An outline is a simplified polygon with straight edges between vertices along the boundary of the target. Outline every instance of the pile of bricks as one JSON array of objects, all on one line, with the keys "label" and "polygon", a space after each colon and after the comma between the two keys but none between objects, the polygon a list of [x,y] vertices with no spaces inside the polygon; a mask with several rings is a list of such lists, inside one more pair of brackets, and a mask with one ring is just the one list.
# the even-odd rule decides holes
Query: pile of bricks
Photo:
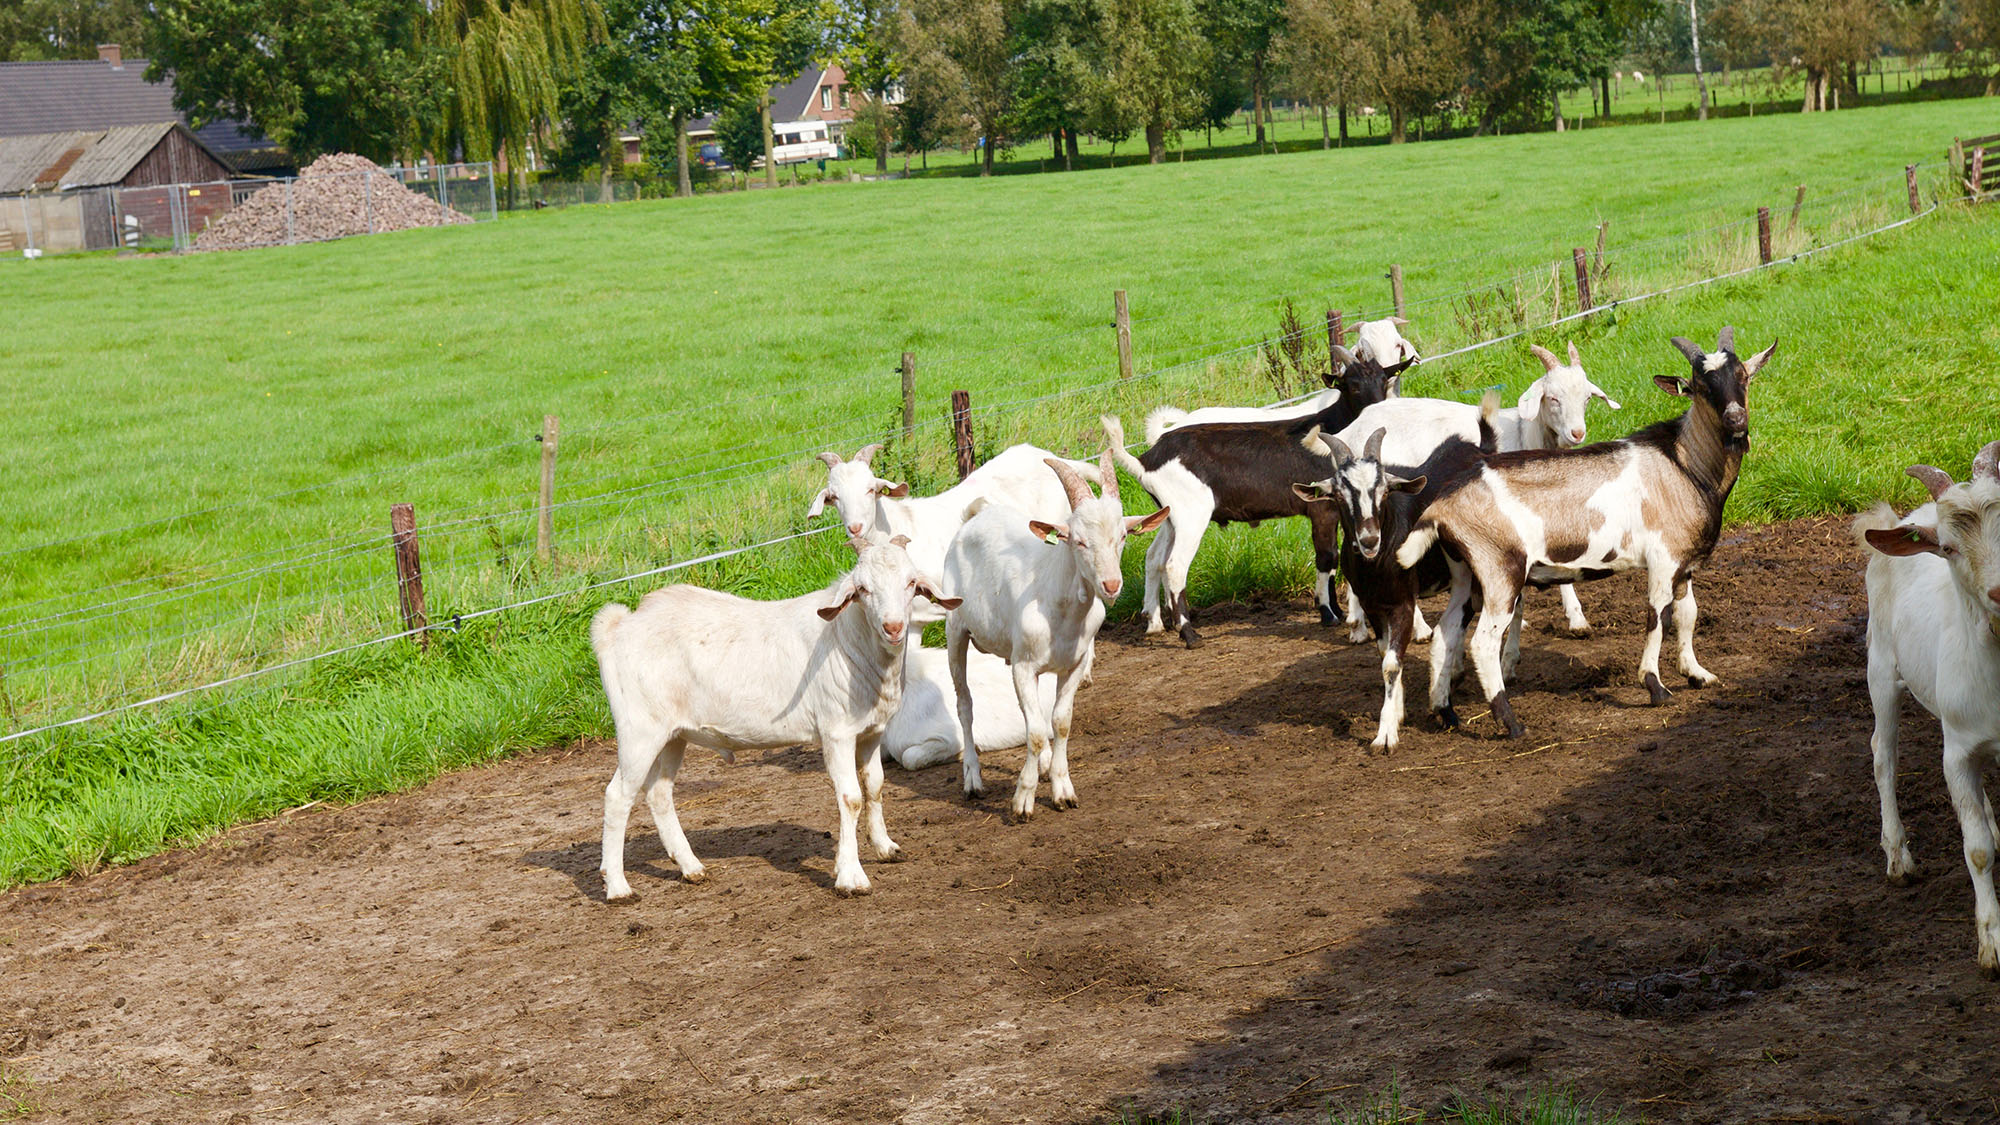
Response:
[{"label": "pile of bricks", "polygon": [[365,157],[335,153],[316,158],[291,184],[278,183],[254,192],[227,213],[214,219],[195,241],[196,251],[221,250],[335,239],[354,235],[471,222],[469,217],[407,187]]}]

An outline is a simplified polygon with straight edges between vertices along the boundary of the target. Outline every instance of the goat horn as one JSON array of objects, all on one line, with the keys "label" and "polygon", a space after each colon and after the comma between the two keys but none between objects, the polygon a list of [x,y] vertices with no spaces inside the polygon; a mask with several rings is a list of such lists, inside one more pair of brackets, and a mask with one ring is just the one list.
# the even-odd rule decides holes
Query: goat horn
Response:
[{"label": "goat horn", "polygon": [[1553,371],[1561,366],[1561,362],[1555,354],[1548,349],[1540,345],[1531,345],[1529,349],[1534,356],[1544,364],[1546,370]]},{"label": "goat horn", "polygon": [[1368,439],[1364,448],[1364,456],[1371,461],[1379,461],[1382,447],[1386,434],[1386,428],[1378,428]]},{"label": "goat horn", "polygon": [[884,448],[884,443],[875,443],[864,447],[854,456],[853,460],[865,465],[872,465],[872,458]]},{"label": "goat horn", "polygon": [[1996,440],[1983,447],[1975,457],[1973,463],[1973,473],[1974,477],[1983,476],[2000,482],[2000,440]]},{"label": "goat horn", "polygon": [[829,467],[837,466],[843,462],[843,458],[837,453],[829,451],[818,454],[818,459],[825,463]]},{"label": "goat horn", "polygon": [[1118,498],[1118,480],[1111,450],[1107,447],[1101,454],[1098,462],[1099,476],[1102,483],[1104,495],[1114,499]]},{"label": "goat horn", "polygon": [[1733,354],[1735,349],[1734,342],[1734,333],[1733,326],[1725,325],[1720,331],[1718,338],[1718,351]]},{"label": "goat horn", "polygon": [[1950,475],[1938,468],[1927,465],[1912,465],[1906,469],[1906,474],[1924,483],[1934,501],[1954,484]]},{"label": "goat horn", "polygon": [[1684,337],[1675,336],[1671,338],[1671,342],[1694,364],[1699,365],[1705,361],[1705,354],[1700,347]]},{"label": "goat horn", "polygon": [[1056,473],[1064,488],[1073,510],[1092,497],[1089,485],[1068,465],[1054,458],[1045,458],[1045,463]]}]

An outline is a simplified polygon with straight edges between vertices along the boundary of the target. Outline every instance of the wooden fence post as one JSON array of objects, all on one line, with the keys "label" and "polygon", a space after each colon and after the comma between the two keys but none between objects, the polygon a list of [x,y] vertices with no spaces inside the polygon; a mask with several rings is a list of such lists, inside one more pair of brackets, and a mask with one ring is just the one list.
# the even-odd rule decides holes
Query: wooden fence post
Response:
[{"label": "wooden fence post", "polygon": [[1954,137],[1949,153],[1949,165],[1952,176],[1962,181],[1966,155],[1960,138]]},{"label": "wooden fence post", "polygon": [[1343,313],[1338,310],[1329,309],[1326,314],[1327,332],[1330,358],[1333,353],[1333,349],[1341,345],[1344,337]]},{"label": "wooden fence post", "polygon": [[419,649],[427,649],[427,624],[413,505],[399,502],[391,507],[392,544],[398,583],[399,606],[406,631],[414,631],[414,639]]},{"label": "wooden fence post", "polygon": [[1788,220],[1787,232],[1797,229],[1806,192],[1806,185],[1801,184],[1796,187],[1795,201]]},{"label": "wooden fence post", "polygon": [[1601,279],[1604,273],[1603,256],[1606,244],[1609,220],[1597,224],[1597,235],[1592,265],[1593,273]]},{"label": "wooden fence post", "polygon": [[964,480],[974,469],[974,453],[972,428],[970,418],[969,392],[965,390],[954,390],[951,395],[954,446],[959,479]]},{"label": "wooden fence post", "polygon": [[1983,145],[1973,149],[1970,155],[1970,168],[1968,178],[1968,196],[1976,201],[1983,195],[1985,147]]},{"label": "wooden fence post", "polygon": [[1760,264],[1769,264],[1772,259],[1770,212],[1768,207],[1759,207],[1757,211],[1758,243]]},{"label": "wooden fence post", "polygon": [[903,410],[902,419],[902,438],[906,446],[913,439],[915,415],[914,392],[914,356],[912,352],[906,351],[902,353],[900,366]]},{"label": "wooden fence post", "polygon": [[1920,206],[1915,164],[1910,164],[1905,167],[1908,202],[1910,209],[1913,214],[1919,210]]},{"label": "wooden fence post", "polygon": [[1389,276],[1391,284],[1394,315],[1400,318],[1405,316],[1405,304],[1403,274],[1402,267],[1398,264],[1391,264]]},{"label": "wooden fence post", "polygon": [[1116,330],[1120,380],[1130,380],[1133,375],[1132,351],[1127,293],[1122,289],[1114,292],[1114,307],[1115,315],[1114,326]]},{"label": "wooden fence post", "polygon": [[556,464],[559,432],[559,418],[554,415],[545,415],[543,428],[539,438],[541,445],[541,472],[538,502],[537,557],[544,562],[551,560],[553,549],[553,512]]},{"label": "wooden fence post", "polygon": [[1579,312],[1586,312],[1594,308],[1591,292],[1588,264],[1584,249],[1580,248],[1573,248],[1573,262]]}]

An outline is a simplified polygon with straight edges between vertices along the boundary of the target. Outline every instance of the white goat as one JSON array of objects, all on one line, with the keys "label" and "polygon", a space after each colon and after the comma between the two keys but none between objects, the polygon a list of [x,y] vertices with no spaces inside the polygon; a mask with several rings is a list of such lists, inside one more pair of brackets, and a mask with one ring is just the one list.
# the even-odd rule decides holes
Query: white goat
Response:
[{"label": "white goat", "polygon": [[2000,978],[2000,905],[1994,883],[1997,827],[1992,803],[1982,787],[1980,770],[2000,758],[2000,440],[1986,445],[1974,459],[1971,480],[1958,484],[1938,468],[1919,464],[1907,471],[1926,485],[1934,500],[1899,521],[1886,503],[1855,520],[1856,538],[1872,548],[1865,573],[1868,599],[1868,679],[1874,714],[1872,749],[1882,822],[1881,842],[1891,882],[1905,883],[1915,871],[1895,797],[1901,693],[1904,688],[1941,721],[1944,777],[1962,831],[1963,853],[1974,886],[1978,965],[1988,977]]},{"label": "white goat", "polygon": [[[1592,381],[1584,369],[1575,343],[1569,342],[1567,366],[1550,350],[1534,344],[1528,349],[1543,365],[1546,373],[1525,388],[1515,407],[1498,411],[1492,424],[1501,453],[1529,449],[1567,449],[1582,443],[1587,435],[1586,407],[1592,399],[1602,400],[1613,411],[1621,406]],[[1394,398],[1369,406],[1337,435],[1350,448],[1358,448],[1379,428],[1387,431],[1381,462],[1393,465],[1419,465],[1452,437],[1478,445],[1481,406],[1432,398]],[[1572,585],[1563,585],[1559,594],[1570,631],[1582,635],[1591,629]],[[1351,589],[1345,602],[1350,641],[1366,642],[1369,629]],[[1419,610],[1412,639],[1421,643],[1431,633]],[[1509,649],[1518,650],[1518,619],[1510,634]]]},{"label": "white goat", "polygon": [[1399,315],[1378,320],[1358,322],[1355,328],[1356,342],[1352,350],[1358,355],[1369,357],[1384,368],[1396,368],[1422,359],[1416,347],[1400,333],[1400,328],[1410,323]]},{"label": "white goat", "polygon": [[[1083,478],[1058,459],[1047,460],[1073,507],[1063,525],[1054,525],[1000,504],[980,505],[950,546],[944,565],[945,586],[964,600],[947,618],[948,653],[962,735],[962,785],[968,798],[983,795],[975,726],[975,701],[967,674],[970,646],[1008,661],[1029,739],[1012,807],[1020,818],[1032,816],[1041,769],[1049,773],[1054,805],[1065,808],[1077,804],[1066,756],[1075,696],[1094,660],[1094,641],[1108,606],[1122,589],[1121,557],[1127,534],[1151,530],[1170,515],[1164,508],[1145,517],[1124,517],[1109,450],[1097,466],[1104,495],[1096,498]],[[1044,707],[1038,681],[1043,672],[1056,675],[1053,707]]]},{"label": "white goat", "polygon": [[[883,753],[911,771],[959,759],[964,747],[947,653],[942,649],[915,647],[908,652],[902,704],[888,724],[882,740]],[[1013,678],[1006,660],[975,651],[968,654],[968,680],[975,702],[974,742],[981,753],[1010,749],[1027,744],[1027,730],[1020,708],[1015,704]],[[1055,676],[1044,673],[1038,683],[1043,711],[1052,711],[1055,697]]]},{"label": "white goat", "polygon": [[959,604],[912,564],[901,539],[872,534],[850,540],[858,554],[855,568],[824,590],[781,601],[755,601],[690,585],[674,585],[649,593],[634,610],[614,602],[597,612],[590,633],[616,727],[619,766],[606,788],[601,866],[608,902],[632,896],[623,868],[626,826],[635,798],[644,789],[666,849],[689,882],[702,882],[705,872],[683,834],[673,803],[673,784],[688,745],[709,746],[733,762],[734,751],[818,744],[834,789],[840,816],[834,889],[843,895],[867,893],[871,887],[858,858],[855,826],[865,807],[872,848],[879,859],[895,859],[900,850],[887,833],[881,806],[880,738],[901,699],[911,603],[919,594],[948,609]]},{"label": "white goat", "polygon": [[[1069,511],[1066,497],[1043,463],[1057,455],[1031,445],[1014,445],[989,460],[952,488],[931,497],[909,498],[907,482],[891,482],[876,475],[870,462],[883,447],[879,442],[863,448],[849,461],[830,451],[818,456],[828,467],[828,483],[809,505],[808,518],[816,518],[832,502],[851,536],[870,530],[909,538],[908,552],[921,572],[939,574],[947,547],[976,499],[1005,503],[1037,518],[1060,520]],[[944,614],[927,605],[920,605],[915,619],[920,622],[940,620]],[[1073,470],[1088,472],[1088,462],[1068,461]]]}]

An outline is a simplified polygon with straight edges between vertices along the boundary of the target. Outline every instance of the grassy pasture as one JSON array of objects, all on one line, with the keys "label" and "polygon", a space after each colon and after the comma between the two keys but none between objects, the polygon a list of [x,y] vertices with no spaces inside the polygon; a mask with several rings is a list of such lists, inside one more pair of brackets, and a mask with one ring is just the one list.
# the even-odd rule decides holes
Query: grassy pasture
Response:
[{"label": "grassy pasture", "polygon": [[[1949,103],[1832,115],[1506,138],[989,183],[947,180],[636,204],[255,253],[154,260],[44,261],[6,274],[22,328],[0,344],[8,405],[38,466],[0,486],[10,518],[0,635],[11,714],[19,725],[276,658],[364,639],[394,626],[383,509],[397,499],[418,504],[433,619],[564,589],[804,525],[817,448],[857,446],[890,430],[898,351],[918,352],[919,439],[884,456],[920,484],[945,478],[944,396],[955,385],[973,390],[981,449],[1026,437],[1079,453],[1097,448],[1096,413],[1116,407],[1132,429],[1152,404],[1270,397],[1254,346],[1275,330],[1277,295],[1358,315],[1383,311],[1385,262],[1406,265],[1415,337],[1433,351],[1492,335],[1563,291],[1546,263],[1611,220],[1610,292],[1737,267],[1752,251],[1739,224],[1690,242],[1649,240],[1789,205],[1791,184],[1813,184],[1813,200],[1781,253],[1896,213],[1902,161],[1926,159],[1948,137],[1992,128],[1986,103]],[[601,731],[605,721],[581,625],[596,605],[656,581],[558,598],[438,636],[429,658],[382,646],[267,681],[229,706],[148,713],[0,749],[0,884],[92,868],[306,800],[358,797],[510,750]],[[1957,470],[1993,427],[2000,240],[1986,217],[1950,213],[1807,262],[1628,307],[1537,339],[1572,338],[1625,411],[1592,419],[1605,436],[1672,413],[1649,379],[1680,364],[1666,335],[1709,336],[1728,319],[1746,344],[1785,340],[1753,400],[1757,446],[1731,507],[1736,520],[1818,512],[1916,492],[1901,466],[1925,459]],[[1218,533],[1194,574],[1202,600],[1301,587],[1307,576],[1300,527]],[[840,554],[826,535],[687,575],[762,595],[795,592],[834,573]],[[1456,395],[1533,378],[1524,340],[1421,368],[1411,393]],[[530,499],[542,412],[563,416],[557,564],[534,563]],[[1141,370],[1158,374],[1116,388],[1106,289],[1130,289]],[[1483,303],[1431,299],[1480,284]]]}]

